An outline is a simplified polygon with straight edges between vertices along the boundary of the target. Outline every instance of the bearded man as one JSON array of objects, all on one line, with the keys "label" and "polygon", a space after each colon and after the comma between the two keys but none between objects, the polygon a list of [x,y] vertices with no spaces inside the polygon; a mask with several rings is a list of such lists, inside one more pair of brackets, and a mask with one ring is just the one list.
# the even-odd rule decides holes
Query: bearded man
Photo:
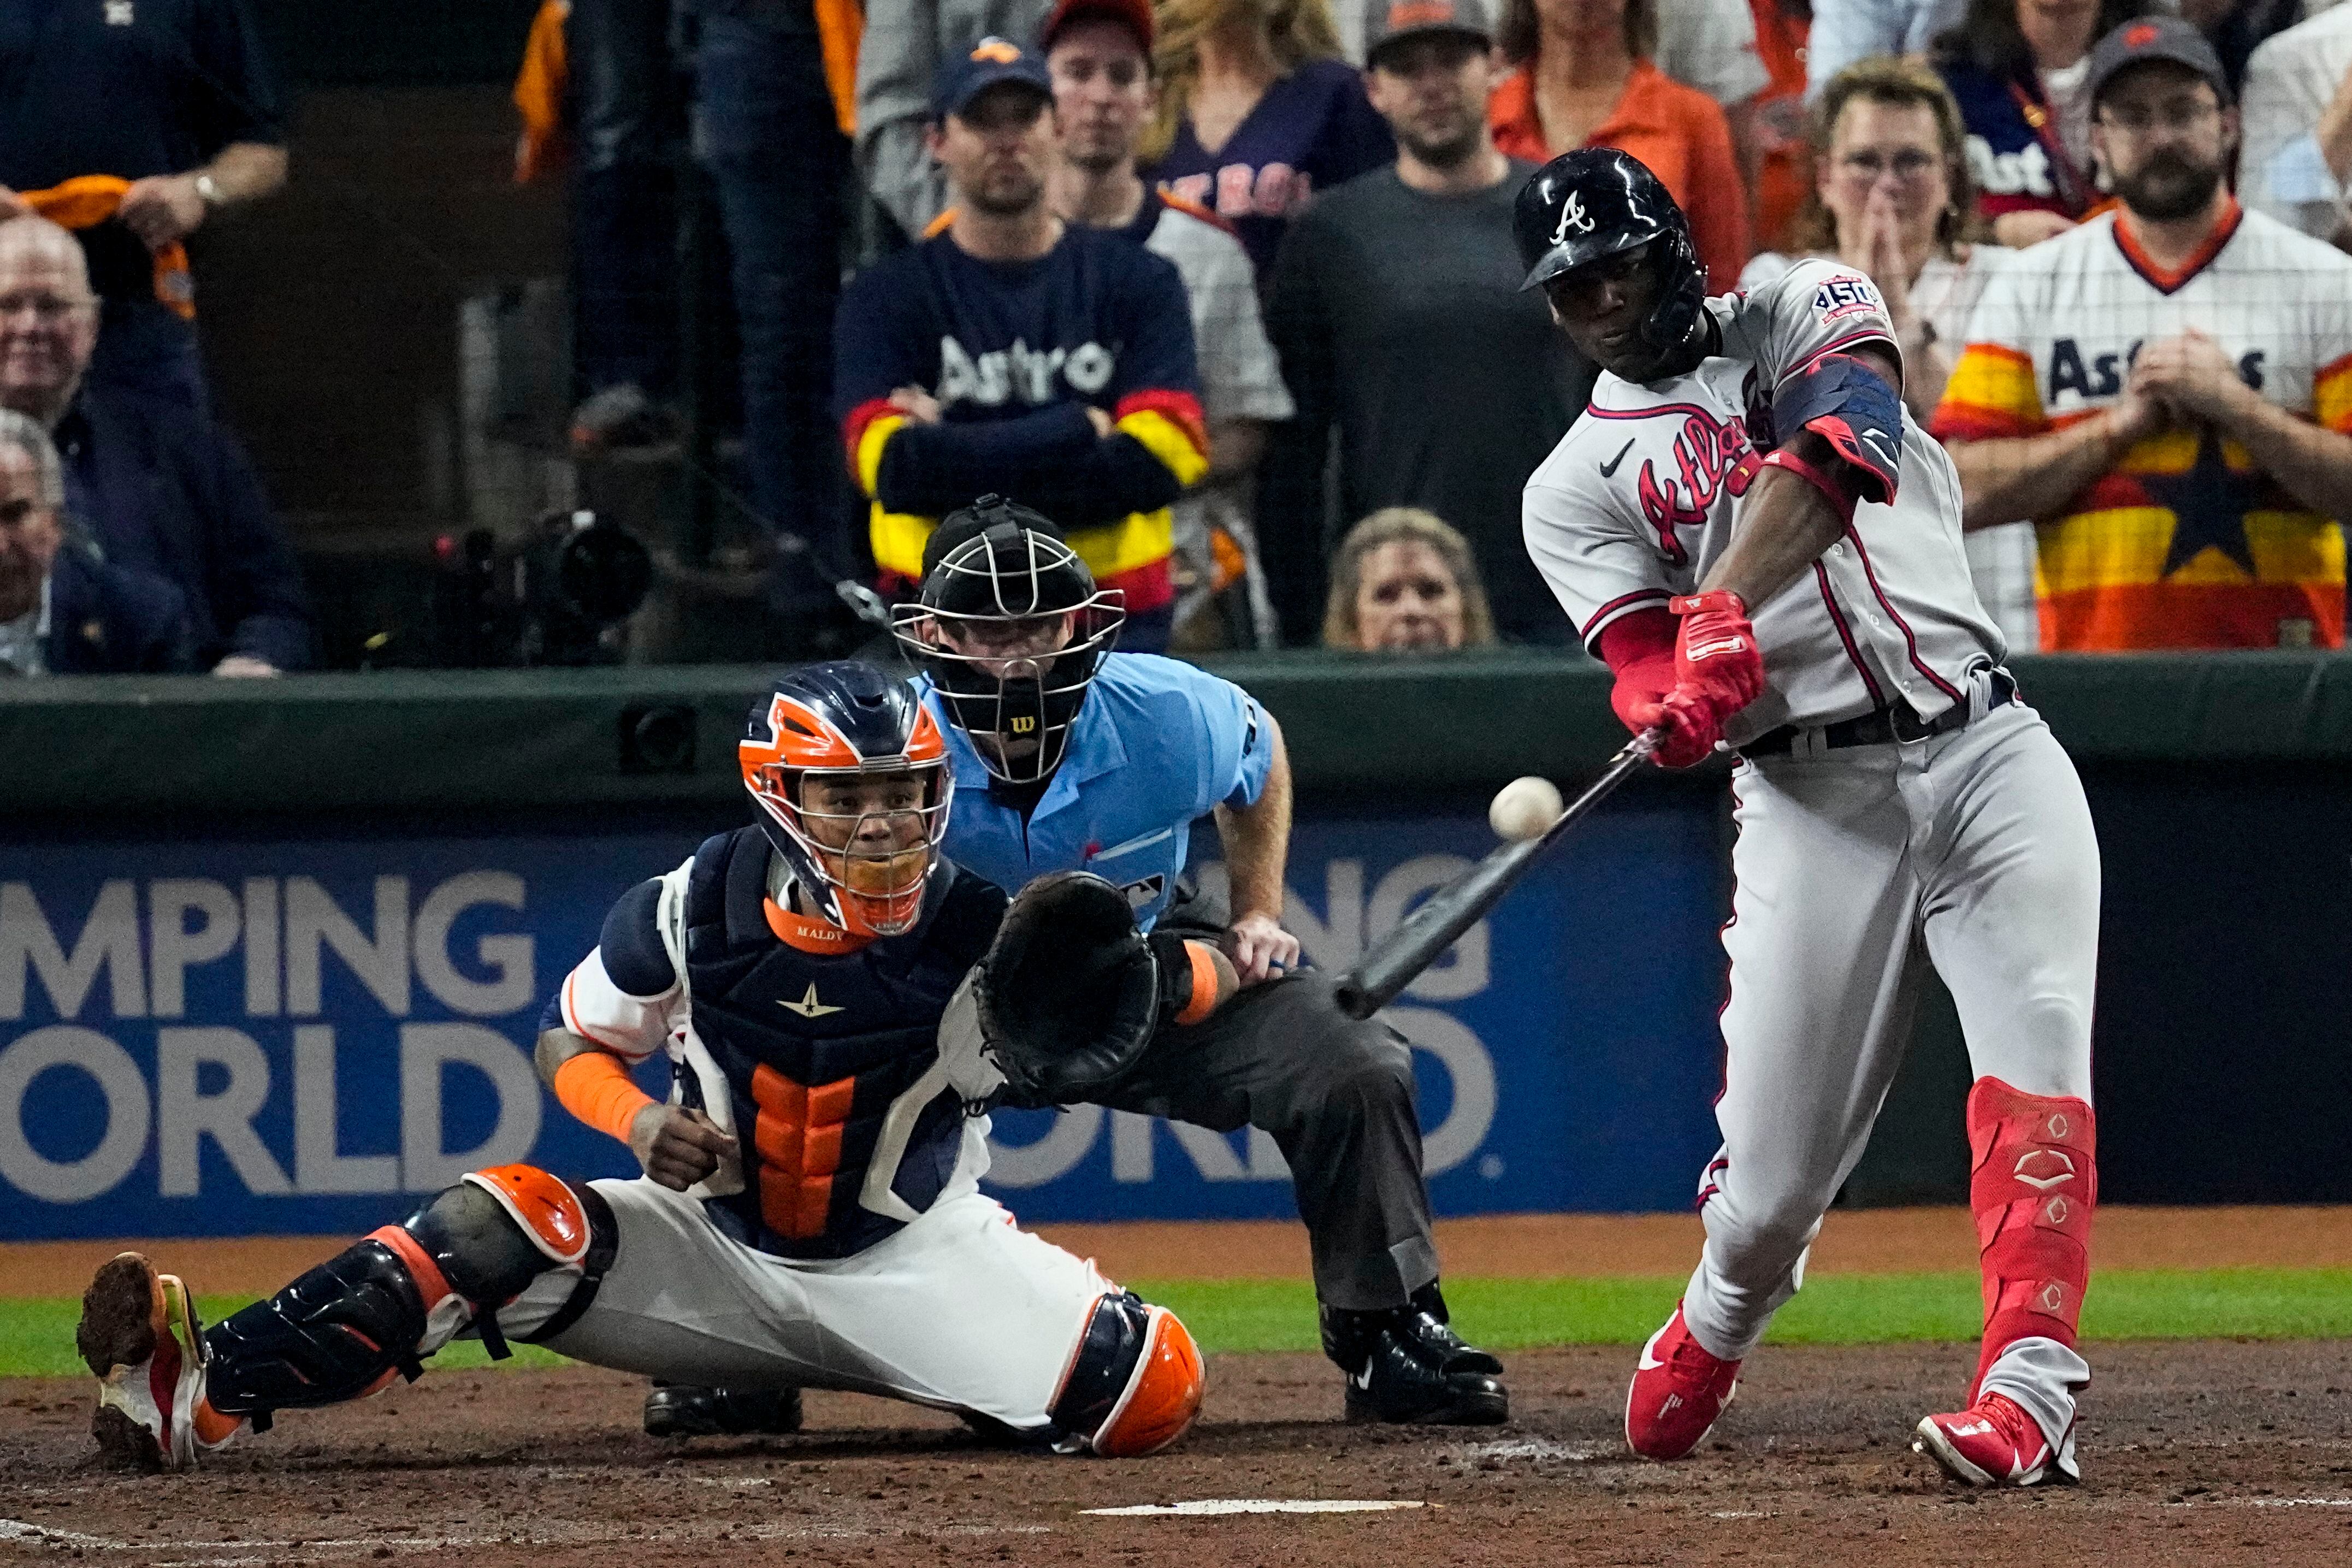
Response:
[{"label": "bearded man", "polygon": [[2094,141],[2120,206],[2013,257],[1987,288],[1934,422],[1961,479],[1968,530],[2031,518],[2038,523],[2041,647],[2054,650],[2341,646],[2345,629],[2344,541],[2334,515],[2352,481],[2352,259],[2259,213],[2242,210],[2223,182],[2239,141],[2239,120],[2217,56],[2197,29],[2175,17],[2126,22],[2095,47],[2090,64]]}]

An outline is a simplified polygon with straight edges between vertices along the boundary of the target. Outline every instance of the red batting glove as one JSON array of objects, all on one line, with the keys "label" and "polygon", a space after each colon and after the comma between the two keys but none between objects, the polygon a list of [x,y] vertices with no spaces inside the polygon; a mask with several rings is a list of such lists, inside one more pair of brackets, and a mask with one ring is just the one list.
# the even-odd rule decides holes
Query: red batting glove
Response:
[{"label": "red batting glove", "polygon": [[1647,691],[1627,691],[1621,674],[1617,710],[1631,728],[1659,728],[1663,738],[1654,757],[1661,766],[1675,768],[1693,767],[1710,756],[1721,739],[1724,722],[1761,693],[1764,680],[1760,656],[1740,598],[1727,590],[1670,600],[1668,608],[1680,619],[1673,662],[1673,685],[1654,697]]},{"label": "red batting glove", "polygon": [[1656,701],[1630,701],[1620,714],[1636,733],[1654,728],[1661,732],[1660,745],[1651,757],[1660,766],[1671,768],[1687,768],[1708,758],[1721,737],[1721,723],[1705,703],[1689,697],[1677,690]]}]

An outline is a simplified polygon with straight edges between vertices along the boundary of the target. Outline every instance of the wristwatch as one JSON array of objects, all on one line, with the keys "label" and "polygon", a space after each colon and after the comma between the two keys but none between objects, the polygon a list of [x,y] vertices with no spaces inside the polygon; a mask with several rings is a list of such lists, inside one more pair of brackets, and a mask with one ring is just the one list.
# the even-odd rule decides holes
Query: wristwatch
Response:
[{"label": "wristwatch", "polygon": [[211,174],[207,172],[198,172],[194,181],[194,189],[206,209],[216,209],[224,205],[226,199]]}]

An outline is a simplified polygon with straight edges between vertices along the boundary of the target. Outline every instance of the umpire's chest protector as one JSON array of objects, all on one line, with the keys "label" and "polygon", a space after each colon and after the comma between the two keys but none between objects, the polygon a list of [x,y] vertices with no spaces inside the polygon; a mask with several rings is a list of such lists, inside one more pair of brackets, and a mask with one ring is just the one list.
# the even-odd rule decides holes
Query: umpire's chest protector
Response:
[{"label": "umpire's chest protector", "polygon": [[[684,943],[694,1030],[727,1079],[746,1177],[742,1192],[707,1203],[715,1221],[750,1246],[791,1258],[834,1258],[858,1252],[895,1231],[900,1223],[860,1207],[858,1199],[887,1112],[935,1062],[939,1021],[958,982],[988,947],[1004,907],[1001,892],[941,862],[914,930],[838,954],[811,953],[786,944],[768,924],[767,888],[771,850],[756,826],[707,840],[696,854],[687,890]],[[923,1108],[890,1186],[916,1212],[929,1208],[955,1169],[961,1144],[964,1113],[954,1094],[943,1092]],[[682,1075],[688,1105],[701,1101],[694,1074]]]}]

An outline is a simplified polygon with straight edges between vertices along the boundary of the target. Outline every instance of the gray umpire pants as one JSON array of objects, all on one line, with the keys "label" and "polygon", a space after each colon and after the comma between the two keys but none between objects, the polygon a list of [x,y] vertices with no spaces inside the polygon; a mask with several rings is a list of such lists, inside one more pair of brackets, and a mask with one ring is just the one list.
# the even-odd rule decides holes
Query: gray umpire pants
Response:
[{"label": "gray umpire pants", "polygon": [[[1297,1206],[1308,1232],[1317,1294],[1329,1307],[1367,1312],[1396,1307],[1438,1277],[1409,1044],[1384,1021],[1349,1019],[1336,1004],[1334,977],[1306,970],[1244,989],[1201,1024],[1164,1029],[1128,1075],[1093,1099],[1109,1108],[1161,1116],[1228,1134],[1247,1124],[1273,1136],[1292,1172]],[[1222,901],[1181,894],[1157,928],[1212,940],[1227,923]]]}]

